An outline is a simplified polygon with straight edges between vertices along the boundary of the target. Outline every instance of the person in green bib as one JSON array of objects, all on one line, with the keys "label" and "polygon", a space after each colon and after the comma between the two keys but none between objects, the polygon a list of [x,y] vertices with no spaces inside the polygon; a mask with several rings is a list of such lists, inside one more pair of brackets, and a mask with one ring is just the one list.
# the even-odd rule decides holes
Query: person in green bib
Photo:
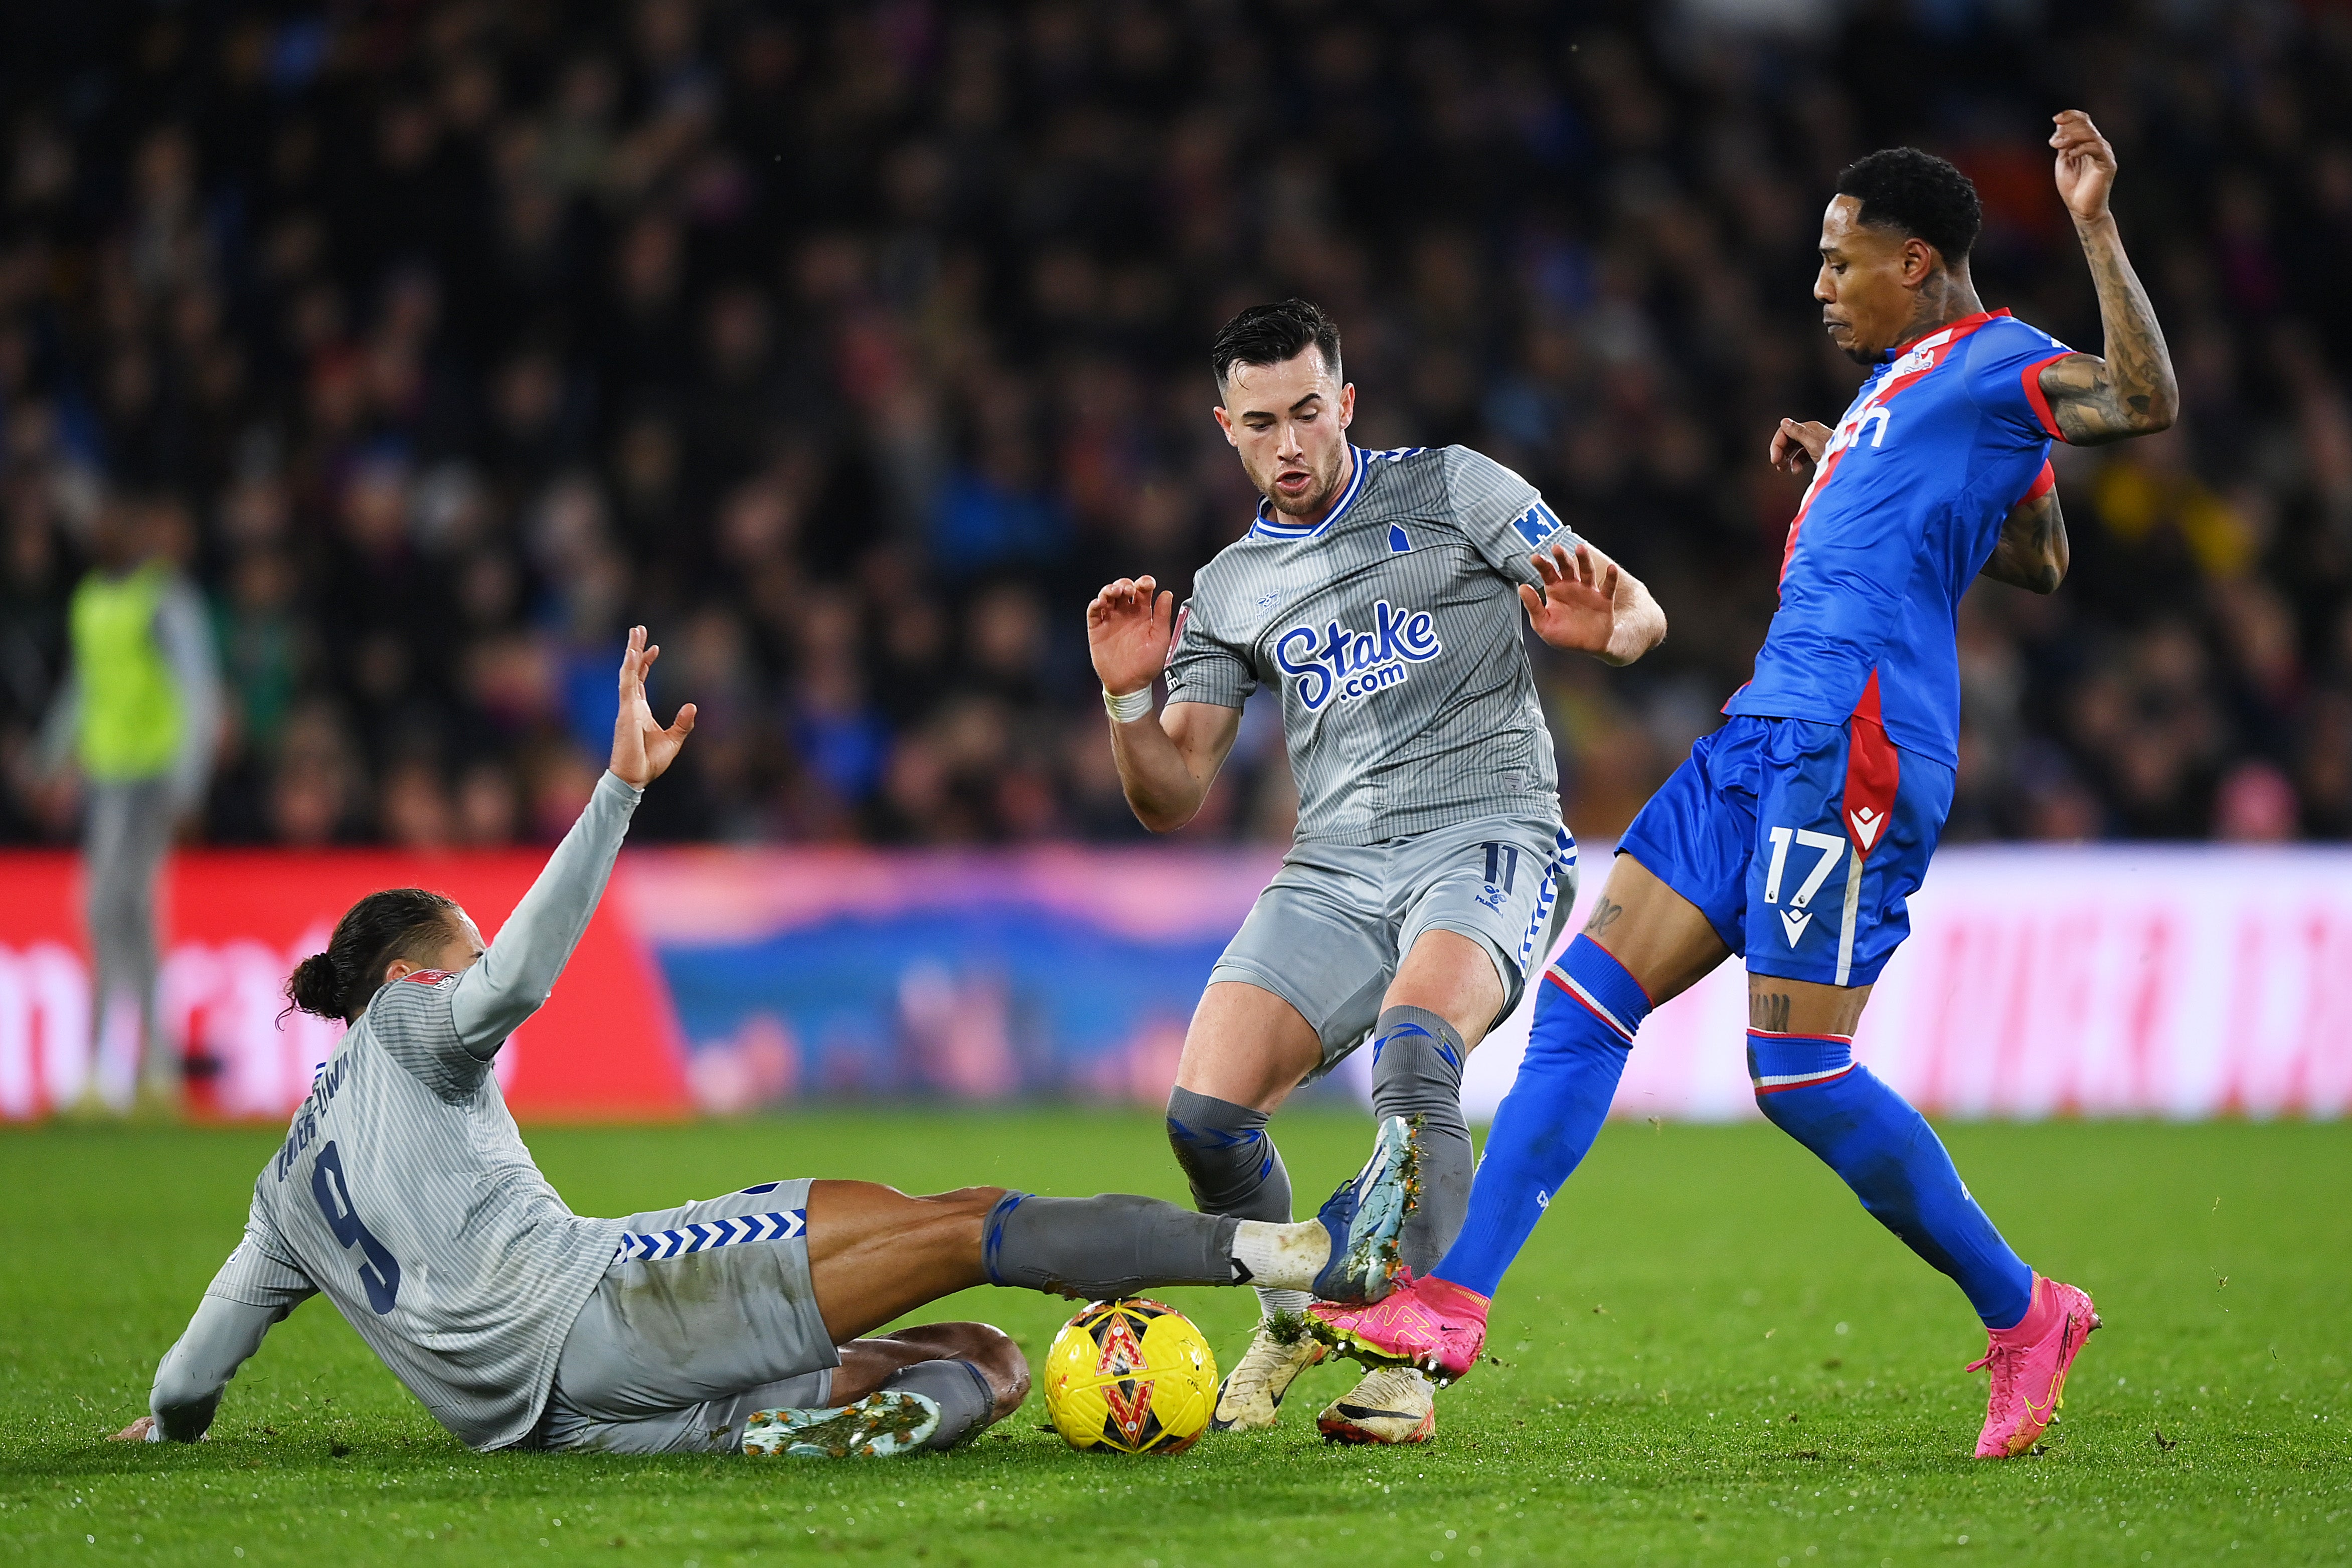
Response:
[{"label": "person in green bib", "polygon": [[[182,569],[192,542],[188,517],[176,500],[152,497],[118,499],[102,510],[93,539],[94,565],[72,595],[68,613],[70,664],[44,727],[43,753],[53,772],[78,768],[85,799],[84,860],[89,933],[94,969],[92,1069],[82,1093],[86,1105],[121,1111],[141,1102],[162,1111],[178,1107],[182,1089],[179,1054],[159,1027],[160,947],[156,887],[176,829],[204,800],[219,734],[221,706],[217,664],[201,595]],[[136,1017],[135,1046],[125,1026]]]}]

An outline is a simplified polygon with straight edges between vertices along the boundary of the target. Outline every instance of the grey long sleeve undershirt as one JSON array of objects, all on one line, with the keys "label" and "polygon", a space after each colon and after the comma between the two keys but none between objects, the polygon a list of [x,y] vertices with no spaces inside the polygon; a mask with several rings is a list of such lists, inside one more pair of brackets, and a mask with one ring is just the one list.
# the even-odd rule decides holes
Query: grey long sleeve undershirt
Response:
[{"label": "grey long sleeve undershirt", "polygon": [[290,1312],[290,1308],[271,1309],[209,1293],[203,1298],[186,1330],[159,1365],[151,1394],[150,1411],[154,1419],[148,1440],[197,1441],[210,1427],[226,1384],[257,1350],[268,1329]]},{"label": "grey long sleeve undershirt", "polygon": [[603,775],[586,808],[481,958],[460,976],[452,998],[453,1021],[467,1051],[485,1061],[494,1056],[509,1034],[543,1005],[598,905],[642,791],[608,771]]},{"label": "grey long sleeve undershirt", "polygon": [[[481,1061],[490,1060],[512,1032],[543,1005],[601,900],[641,791],[608,771],[603,776],[587,807],[480,959],[461,975],[451,996],[452,1019],[466,1051]],[[226,1385],[291,1306],[265,1306],[207,1291],[182,1337],[161,1361],[151,1393],[152,1440],[195,1441],[210,1427]]]}]

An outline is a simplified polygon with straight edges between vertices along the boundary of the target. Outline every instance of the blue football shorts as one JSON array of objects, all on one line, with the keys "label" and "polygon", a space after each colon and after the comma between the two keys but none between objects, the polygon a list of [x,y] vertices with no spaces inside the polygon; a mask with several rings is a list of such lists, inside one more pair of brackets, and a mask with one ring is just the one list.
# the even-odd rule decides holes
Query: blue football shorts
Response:
[{"label": "blue football shorts", "polygon": [[1952,803],[1955,775],[1951,767],[1887,743],[1883,728],[1860,717],[1842,727],[1797,719],[1738,716],[1704,738],[1633,821],[1617,846],[1697,907],[1749,972],[1843,987],[1871,985],[1909,929],[1906,897],[1919,886]]}]

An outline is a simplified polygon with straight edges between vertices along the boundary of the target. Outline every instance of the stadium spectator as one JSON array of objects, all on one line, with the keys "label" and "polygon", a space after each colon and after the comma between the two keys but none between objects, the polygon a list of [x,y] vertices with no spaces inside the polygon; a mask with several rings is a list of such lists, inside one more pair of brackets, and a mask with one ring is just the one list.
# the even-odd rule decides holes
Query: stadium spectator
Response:
[{"label": "stadium spectator", "polygon": [[184,508],[168,497],[118,497],[93,519],[93,566],[72,592],[66,615],[70,657],[43,729],[42,770],[58,790],[82,795],[83,872],[93,983],[94,1064],[88,1096],[93,1106],[122,1112],[138,1101],[159,1112],[177,1111],[181,1092],[178,1049],[163,1030],[159,884],[172,838],[205,794],[219,735],[220,695],[210,624],[183,568],[194,540]]},{"label": "stadium spectator", "polygon": [[[1208,418],[1207,335],[1242,303],[1304,293],[1343,323],[1374,446],[1466,440],[1516,465],[1659,592],[1676,634],[1640,668],[1600,682],[1538,647],[1572,827],[1605,838],[1708,727],[1760,643],[1794,492],[1761,458],[1777,416],[1843,407],[1856,371],[1829,351],[1798,287],[1813,270],[1814,193],[1858,152],[1906,141],[1953,156],[1979,183],[1988,214],[1976,267],[1985,296],[2077,342],[2097,334],[2037,143],[2053,107],[2084,103],[2147,180],[2121,214],[2176,347],[2186,413],[2169,437],[2059,457],[2078,559],[2053,600],[1980,585],[1964,608],[1967,724],[1954,836],[2346,837],[2352,825],[2352,321],[2333,278],[2352,239],[2352,21],[2340,6],[2052,8],[1987,4],[1285,6],[600,0],[551,8],[438,2],[313,14],[94,1],[1,18],[0,440],[0,838],[35,841],[69,831],[34,780],[35,733],[65,667],[66,607],[111,494],[168,495],[187,511],[226,685],[227,742],[202,827],[216,841],[495,841],[568,823],[581,794],[597,670],[634,619],[683,627],[669,679],[713,695],[705,741],[640,837],[950,841],[1135,832],[1107,780],[1076,615],[1095,583],[1142,570],[1177,586],[1247,523],[1252,504]],[[1286,835],[1290,780],[1257,722],[1192,835]]]}]

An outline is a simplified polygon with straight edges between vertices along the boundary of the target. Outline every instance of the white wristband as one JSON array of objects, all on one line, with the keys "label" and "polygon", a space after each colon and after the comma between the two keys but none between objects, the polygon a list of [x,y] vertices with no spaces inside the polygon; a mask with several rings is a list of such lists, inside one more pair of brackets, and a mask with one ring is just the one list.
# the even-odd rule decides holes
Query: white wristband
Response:
[{"label": "white wristband", "polygon": [[1114,721],[1121,724],[1133,722],[1150,716],[1154,710],[1154,695],[1152,687],[1148,685],[1143,689],[1123,695],[1111,693],[1106,686],[1102,691],[1105,708]]}]

